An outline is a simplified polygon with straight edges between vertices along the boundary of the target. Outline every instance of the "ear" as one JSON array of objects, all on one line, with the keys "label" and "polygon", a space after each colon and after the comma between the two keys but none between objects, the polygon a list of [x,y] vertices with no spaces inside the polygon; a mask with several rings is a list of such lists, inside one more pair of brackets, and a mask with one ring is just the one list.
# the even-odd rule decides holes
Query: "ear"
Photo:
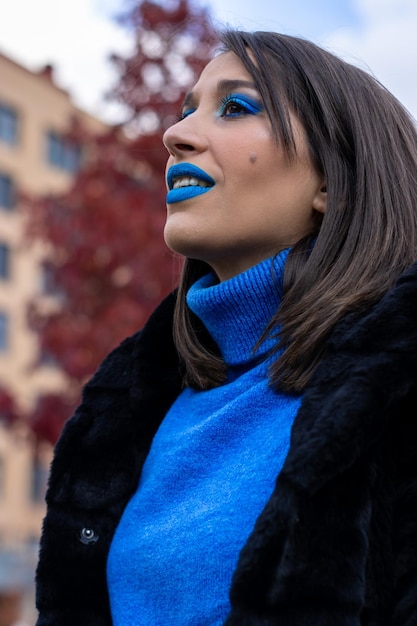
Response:
[{"label": "ear", "polygon": [[317,211],[324,214],[326,212],[327,204],[327,187],[324,181],[323,181],[319,189],[313,199],[313,208]]}]

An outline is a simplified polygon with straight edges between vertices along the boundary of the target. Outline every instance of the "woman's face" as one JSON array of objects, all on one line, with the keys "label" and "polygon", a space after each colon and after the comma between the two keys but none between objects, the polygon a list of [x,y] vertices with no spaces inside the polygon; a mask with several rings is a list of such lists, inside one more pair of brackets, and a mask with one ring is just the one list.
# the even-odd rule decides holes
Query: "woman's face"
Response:
[{"label": "woman's face", "polygon": [[296,118],[292,118],[298,156],[290,161],[284,149],[277,144],[272,134],[270,122],[251,77],[235,54],[229,52],[219,55],[207,65],[193,89],[186,97],[181,119],[164,133],[164,143],[170,155],[167,164],[167,217],[164,234],[167,245],[173,250],[187,257],[206,261],[214,270],[222,281],[243,271],[296,242],[311,231],[315,211],[325,212],[326,199],[322,179],[315,170],[311,162],[303,129]]}]

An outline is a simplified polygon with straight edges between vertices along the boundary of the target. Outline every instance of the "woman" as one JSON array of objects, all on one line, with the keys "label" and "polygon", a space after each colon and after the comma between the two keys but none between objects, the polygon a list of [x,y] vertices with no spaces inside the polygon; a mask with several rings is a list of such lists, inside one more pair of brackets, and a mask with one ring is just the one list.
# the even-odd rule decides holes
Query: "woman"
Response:
[{"label": "woman", "polygon": [[225,32],[222,51],[210,62],[184,102],[181,118],[163,136],[168,151],[166,243],[186,258],[179,288],[160,305],[142,331],[125,341],[106,359],[84,391],[82,404],[66,426],[57,445],[52,468],[37,577],[38,626],[180,626],[409,626],[417,624],[417,423],[415,413],[417,370],[417,179],[417,133],[409,114],[374,78],[309,42],[280,34]]}]

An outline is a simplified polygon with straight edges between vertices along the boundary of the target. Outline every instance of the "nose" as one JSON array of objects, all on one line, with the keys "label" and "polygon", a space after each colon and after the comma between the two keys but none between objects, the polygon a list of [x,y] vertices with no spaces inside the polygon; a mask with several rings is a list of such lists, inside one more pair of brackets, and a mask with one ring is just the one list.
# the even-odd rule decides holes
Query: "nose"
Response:
[{"label": "nose", "polygon": [[170,127],[166,130],[163,136],[163,143],[171,156],[180,156],[184,154],[189,154],[193,152],[203,151],[207,145],[207,140],[193,118],[195,113],[181,120]]}]

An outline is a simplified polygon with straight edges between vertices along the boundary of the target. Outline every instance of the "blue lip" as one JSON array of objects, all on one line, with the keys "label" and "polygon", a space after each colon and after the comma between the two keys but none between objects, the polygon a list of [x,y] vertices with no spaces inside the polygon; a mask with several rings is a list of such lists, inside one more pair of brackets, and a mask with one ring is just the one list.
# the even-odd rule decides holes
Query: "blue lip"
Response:
[{"label": "blue lip", "polygon": [[[215,184],[215,182],[205,171],[190,163],[182,163],[170,167],[167,173],[167,182],[169,190],[166,200],[168,204],[170,204],[186,200],[203,194],[212,189]],[[196,186],[192,186],[173,189],[174,180],[181,176],[188,176],[197,178],[211,185],[210,187]]]}]

